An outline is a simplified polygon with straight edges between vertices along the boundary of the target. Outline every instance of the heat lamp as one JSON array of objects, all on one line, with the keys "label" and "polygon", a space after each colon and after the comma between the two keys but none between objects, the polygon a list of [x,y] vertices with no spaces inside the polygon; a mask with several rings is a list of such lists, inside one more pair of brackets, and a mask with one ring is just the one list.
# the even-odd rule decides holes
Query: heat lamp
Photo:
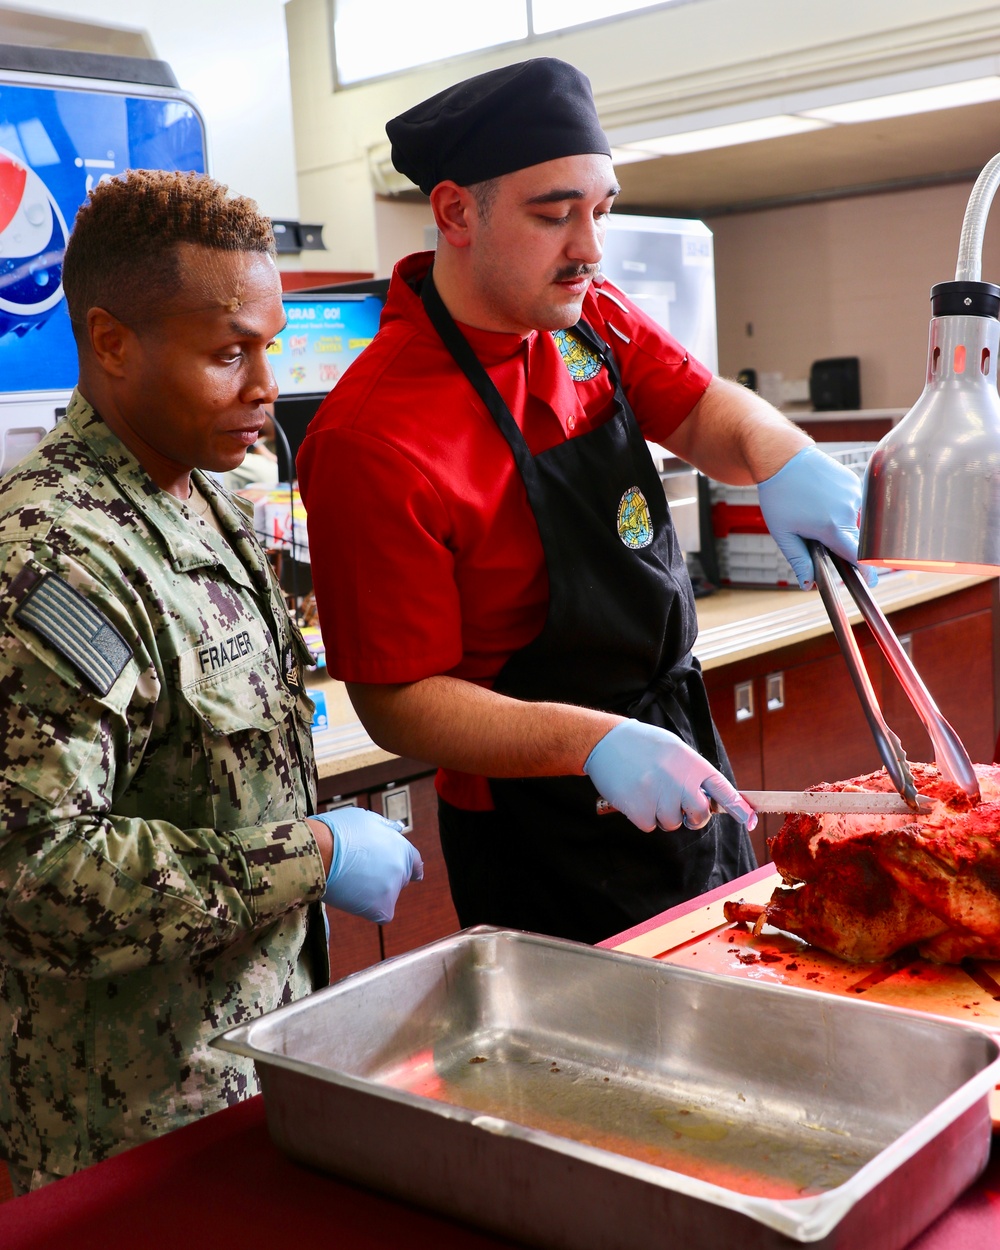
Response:
[{"label": "heat lamp", "polygon": [[1000,345],[1000,286],[981,281],[982,244],[987,215],[1000,179],[999,154],[985,166],[972,191],[963,223],[955,280],[932,286],[926,387],[911,410],[876,446],[865,474],[861,514],[859,556],[862,562],[893,568],[996,575],[1000,569],[1000,397],[997,390],[997,368]]}]

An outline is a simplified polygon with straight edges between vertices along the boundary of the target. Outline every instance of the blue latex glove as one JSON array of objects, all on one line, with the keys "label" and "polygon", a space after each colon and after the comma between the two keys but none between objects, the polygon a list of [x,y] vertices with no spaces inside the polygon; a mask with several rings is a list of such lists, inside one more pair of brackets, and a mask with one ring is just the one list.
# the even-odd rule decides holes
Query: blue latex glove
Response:
[{"label": "blue latex glove", "polygon": [[588,757],[583,769],[602,796],[640,828],[648,832],[657,827],[669,830],[685,825],[693,830],[704,826],[713,814],[712,801],[752,830],[757,824],[755,812],[724,776],[672,732],[631,719],[619,723],[598,742]]},{"label": "blue latex glove", "polygon": [[[804,539],[817,539],[830,550],[855,565],[858,559],[858,518],[861,502],[861,483],[854,472],[811,445],[798,452],[775,474],[758,485],[759,504],[767,527],[791,566],[801,589],[813,589],[815,573]],[[874,569],[864,568],[861,572],[871,587],[879,580]]]},{"label": "blue latex glove", "polygon": [[332,831],[334,842],[333,857],[322,901],[335,908],[381,923],[392,920],[398,894],[410,881],[423,879],[423,863],[417,850],[401,833],[402,825],[360,807],[348,806],[312,815]]}]

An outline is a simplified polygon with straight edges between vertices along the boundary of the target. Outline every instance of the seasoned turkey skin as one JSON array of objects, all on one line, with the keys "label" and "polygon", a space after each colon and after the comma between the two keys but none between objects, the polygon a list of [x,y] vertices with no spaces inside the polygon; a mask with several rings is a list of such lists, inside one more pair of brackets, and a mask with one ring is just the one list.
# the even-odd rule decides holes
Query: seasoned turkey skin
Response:
[{"label": "seasoned turkey skin", "polygon": [[[970,957],[1000,960],[1000,766],[976,765],[982,801],[975,805],[958,787],[942,778],[933,764],[911,764],[918,792],[934,800],[931,812],[918,816],[831,815],[795,814],[788,816],[768,848],[787,888],[779,887],[763,910],[727,903],[726,919],[751,919],[750,911],[763,913],[760,918],[850,962],[876,962],[914,945],[928,959],[949,964]],[[885,769],[846,781],[814,786],[818,791],[890,791],[894,789]]]}]

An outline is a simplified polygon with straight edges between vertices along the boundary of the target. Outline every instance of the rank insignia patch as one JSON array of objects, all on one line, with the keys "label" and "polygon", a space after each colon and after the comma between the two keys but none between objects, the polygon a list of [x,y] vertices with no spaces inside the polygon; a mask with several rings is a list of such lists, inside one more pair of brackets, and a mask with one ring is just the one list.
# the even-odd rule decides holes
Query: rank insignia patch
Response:
[{"label": "rank insignia patch", "polygon": [[35,583],[14,613],[15,619],[33,629],[83,675],[100,695],[106,695],[133,655],[132,649],[106,617],[72,586],[53,573],[47,573]]},{"label": "rank insignia patch", "polygon": [[577,338],[569,330],[561,329],[552,335],[572,379],[578,382],[590,380],[599,373],[603,365],[602,358],[591,350],[587,345]]},{"label": "rank insignia patch", "polygon": [[638,486],[632,486],[624,493],[619,504],[617,516],[617,531],[623,543],[631,549],[639,549],[647,547],[653,540],[653,527],[648,502]]}]

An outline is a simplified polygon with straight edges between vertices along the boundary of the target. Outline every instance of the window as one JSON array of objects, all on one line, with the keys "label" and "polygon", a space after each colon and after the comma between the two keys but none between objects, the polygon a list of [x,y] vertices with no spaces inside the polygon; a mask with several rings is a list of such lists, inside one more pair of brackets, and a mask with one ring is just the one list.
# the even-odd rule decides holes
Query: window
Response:
[{"label": "window", "polygon": [[609,0],[572,0],[572,21],[567,21],[567,6],[564,0],[530,0],[533,33],[546,34],[572,26],[623,15],[662,5],[662,0]]},{"label": "window", "polygon": [[336,80],[342,87],[467,53],[519,41],[575,26],[692,0],[575,0],[571,7],[562,0],[488,0],[488,19],[484,20],[486,5],[465,0],[337,0],[332,0]]},{"label": "window", "polygon": [[498,44],[524,39],[528,35],[526,0],[489,0],[489,18],[485,22],[483,6],[465,0],[352,0],[334,0],[334,41],[337,81],[342,86]]}]

